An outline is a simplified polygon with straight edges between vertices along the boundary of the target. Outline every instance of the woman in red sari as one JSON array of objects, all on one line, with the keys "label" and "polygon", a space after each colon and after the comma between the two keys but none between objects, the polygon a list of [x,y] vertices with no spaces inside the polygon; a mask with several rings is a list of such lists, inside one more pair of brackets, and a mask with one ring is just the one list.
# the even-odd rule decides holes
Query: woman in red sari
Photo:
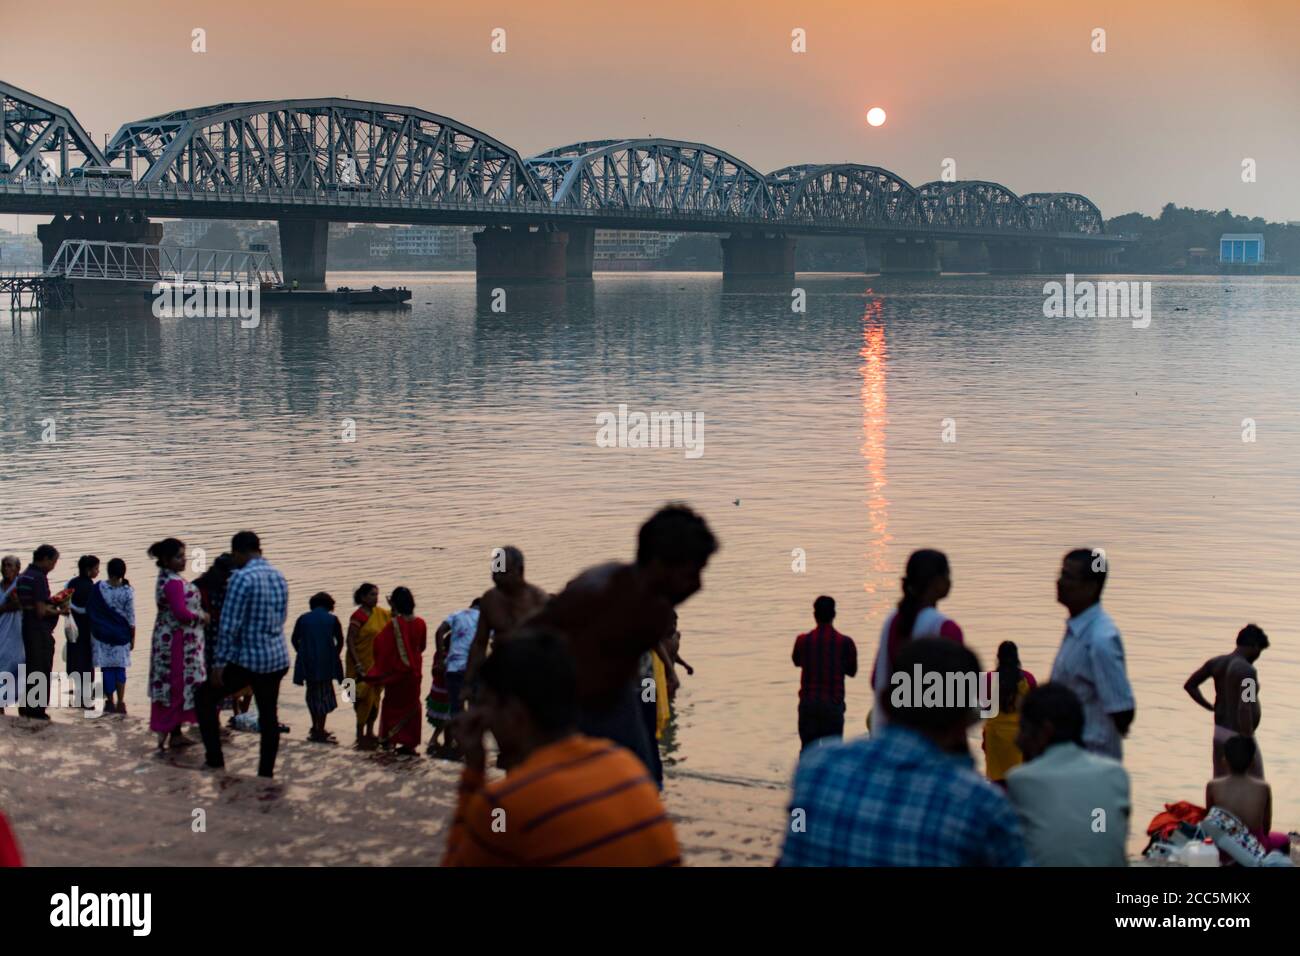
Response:
[{"label": "woman in red sari", "polygon": [[364,679],[384,687],[379,734],[383,748],[395,747],[397,754],[414,755],[420,742],[423,713],[420,691],[423,670],[422,657],[427,641],[426,623],[414,614],[415,603],[409,588],[397,587],[388,600],[394,616],[376,636],[373,644],[374,664]]}]

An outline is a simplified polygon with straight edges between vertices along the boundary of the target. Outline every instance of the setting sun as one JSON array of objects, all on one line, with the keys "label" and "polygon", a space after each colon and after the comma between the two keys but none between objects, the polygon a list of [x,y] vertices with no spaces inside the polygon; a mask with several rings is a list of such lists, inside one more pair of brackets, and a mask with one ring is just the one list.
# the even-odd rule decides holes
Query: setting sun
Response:
[{"label": "setting sun", "polygon": [[880,107],[873,107],[867,111],[867,122],[873,127],[880,127],[886,122],[886,113],[884,109]]}]

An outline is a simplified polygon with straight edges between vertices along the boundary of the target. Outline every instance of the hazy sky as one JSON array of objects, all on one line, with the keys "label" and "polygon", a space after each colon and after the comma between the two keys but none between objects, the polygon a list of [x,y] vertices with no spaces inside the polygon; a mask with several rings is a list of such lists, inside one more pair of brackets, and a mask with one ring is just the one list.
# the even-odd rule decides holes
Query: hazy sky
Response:
[{"label": "hazy sky", "polygon": [[[45,3],[0,0],[0,78],[69,107],[100,142],[125,121],[176,108],[233,100],[342,95],[425,108],[487,131],[527,155],[576,140],[650,134],[705,142],[730,152],[765,172],[799,161],[856,161],[888,167],[915,184],[939,178],[944,157],[954,158],[959,179],[995,179],[1017,192],[1074,191],[1089,195],[1108,217],[1132,210],[1153,214],[1166,202],[1300,221],[1300,3],[1295,0],[843,0],[644,0],[622,3],[569,0],[448,3],[437,0],[218,0],[133,0]],[[889,112],[884,128],[868,128],[864,111],[877,104]],[[191,53],[191,30],[207,30],[207,53]],[[507,53],[490,52],[491,30],[506,29]],[[807,32],[807,53],[791,52],[791,30]],[[1093,28],[1106,30],[1106,53],[1091,52]],[[1257,182],[1242,183],[1242,159],[1257,162]]]}]

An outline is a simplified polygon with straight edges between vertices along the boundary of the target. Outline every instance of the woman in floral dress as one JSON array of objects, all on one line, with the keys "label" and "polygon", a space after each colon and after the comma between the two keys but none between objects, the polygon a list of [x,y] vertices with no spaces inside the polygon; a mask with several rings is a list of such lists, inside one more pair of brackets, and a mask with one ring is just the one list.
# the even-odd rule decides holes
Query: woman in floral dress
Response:
[{"label": "woman in floral dress", "polygon": [[147,553],[157,561],[159,572],[156,585],[157,616],[152,640],[149,694],[151,705],[150,728],[158,734],[158,752],[190,745],[180,730],[185,723],[196,723],[195,697],[198,686],[207,679],[203,631],[209,615],[203,611],[199,589],[179,575],[186,565],[185,544],[178,539],[168,538],[153,544]]}]

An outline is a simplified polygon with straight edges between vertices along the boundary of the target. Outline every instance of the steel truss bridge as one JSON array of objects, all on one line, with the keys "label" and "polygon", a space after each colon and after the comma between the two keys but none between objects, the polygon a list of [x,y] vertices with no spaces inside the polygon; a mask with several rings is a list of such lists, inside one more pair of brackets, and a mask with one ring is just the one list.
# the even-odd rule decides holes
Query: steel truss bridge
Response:
[{"label": "steel truss bridge", "polygon": [[[501,141],[453,119],[420,109],[335,98],[228,103],[171,112],[123,124],[102,152],[68,109],[0,81],[3,130],[0,164],[0,213],[144,212],[163,217],[232,218],[298,218],[357,222],[575,225],[713,232],[752,230],[770,233],[913,236],[931,238],[1014,238],[1106,242],[1101,213],[1087,197],[1069,192],[1017,195],[1005,186],[987,181],[928,182],[917,187],[883,167],[852,163],[796,165],[765,174],[725,151],[705,144],[665,139],[614,139],[570,144],[527,159]],[[78,166],[122,169],[122,179],[73,175]]]}]

